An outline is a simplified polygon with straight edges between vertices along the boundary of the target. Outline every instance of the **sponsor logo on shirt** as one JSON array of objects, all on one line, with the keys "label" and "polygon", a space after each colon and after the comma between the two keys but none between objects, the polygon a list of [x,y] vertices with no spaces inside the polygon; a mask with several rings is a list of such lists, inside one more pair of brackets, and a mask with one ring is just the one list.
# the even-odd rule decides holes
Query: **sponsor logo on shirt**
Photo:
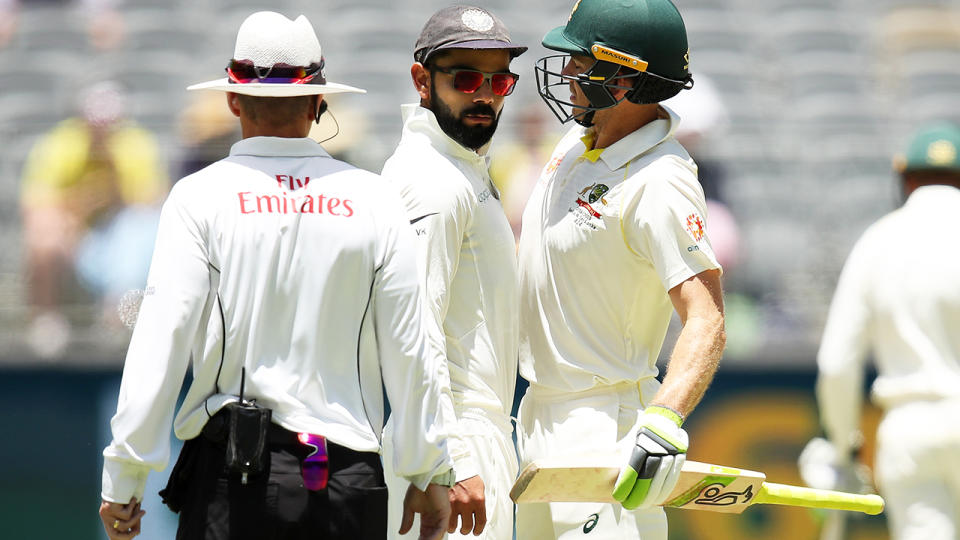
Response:
[{"label": "sponsor logo on shirt", "polygon": [[289,195],[284,192],[277,194],[260,194],[247,191],[238,193],[240,214],[323,214],[342,217],[350,217],[354,214],[353,201],[349,199],[342,199],[335,197],[329,197],[321,193],[314,195],[310,194],[301,196]]},{"label": "sponsor logo on shirt", "polygon": [[689,214],[686,219],[686,229],[697,243],[704,237],[704,223],[701,217],[696,213]]},{"label": "sponsor logo on shirt", "polygon": [[558,154],[551,159],[545,167],[542,174],[542,177],[548,176],[557,170],[564,157],[564,154]]},{"label": "sponsor logo on shirt", "polygon": [[[413,225],[425,218],[436,215],[438,213],[434,212],[433,213],[429,213],[410,220],[410,224]],[[415,232],[417,236],[425,236],[426,232],[425,228],[415,228]]]},{"label": "sponsor logo on shirt", "polygon": [[303,179],[297,178],[289,175],[277,174],[275,176],[279,187],[288,189],[292,191],[301,188],[306,187],[310,181],[310,177],[306,177]]},{"label": "sponsor logo on shirt", "polygon": [[598,523],[599,519],[599,513],[595,513],[590,515],[587,521],[584,525],[582,530],[584,534],[588,534],[588,533],[592,532]]}]

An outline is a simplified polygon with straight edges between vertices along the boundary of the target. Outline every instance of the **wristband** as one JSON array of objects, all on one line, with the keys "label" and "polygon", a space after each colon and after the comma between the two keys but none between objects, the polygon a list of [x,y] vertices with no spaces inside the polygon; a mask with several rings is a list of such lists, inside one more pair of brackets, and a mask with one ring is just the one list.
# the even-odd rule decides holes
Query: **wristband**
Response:
[{"label": "wristband", "polygon": [[684,420],[683,416],[678,412],[668,407],[660,405],[651,405],[644,410],[644,413],[650,413],[665,417],[673,422],[678,427],[682,427]]}]

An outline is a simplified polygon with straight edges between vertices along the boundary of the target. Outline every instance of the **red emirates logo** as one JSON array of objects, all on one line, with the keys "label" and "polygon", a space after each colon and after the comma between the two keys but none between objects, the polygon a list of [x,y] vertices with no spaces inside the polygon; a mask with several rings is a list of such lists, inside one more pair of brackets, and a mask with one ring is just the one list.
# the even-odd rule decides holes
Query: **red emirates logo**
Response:
[{"label": "red emirates logo", "polygon": [[321,193],[316,195],[290,196],[283,192],[279,194],[260,194],[249,192],[238,192],[240,214],[323,214],[342,217],[350,217],[354,215],[353,201],[349,199],[341,199],[334,197],[329,197]]},{"label": "red emirates logo", "polygon": [[703,221],[698,214],[694,213],[689,215],[686,220],[686,229],[691,235],[695,241],[699,242],[704,237],[704,226]]}]

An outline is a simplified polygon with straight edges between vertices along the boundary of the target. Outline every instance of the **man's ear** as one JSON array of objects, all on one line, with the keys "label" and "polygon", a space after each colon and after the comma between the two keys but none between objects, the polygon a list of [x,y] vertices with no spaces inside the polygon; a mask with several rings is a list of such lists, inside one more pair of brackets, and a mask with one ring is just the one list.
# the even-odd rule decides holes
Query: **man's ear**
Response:
[{"label": "man's ear", "polygon": [[617,77],[612,82],[612,86],[619,87],[625,87],[628,89],[618,88],[609,88],[615,99],[619,100],[623,99],[624,95],[633,90],[633,86],[636,82],[636,78],[628,77]]},{"label": "man's ear", "polygon": [[227,92],[226,95],[227,104],[229,109],[234,116],[239,117],[240,115],[240,107],[239,103],[238,94],[231,92]]},{"label": "man's ear", "polygon": [[430,72],[422,63],[416,62],[411,67],[411,77],[416,90],[421,99],[421,104],[429,104],[431,99],[431,76]]},{"label": "man's ear", "polygon": [[321,116],[327,111],[328,107],[328,102],[325,100],[323,94],[316,96],[314,103],[314,109],[315,113],[313,119],[314,123],[319,124]]}]

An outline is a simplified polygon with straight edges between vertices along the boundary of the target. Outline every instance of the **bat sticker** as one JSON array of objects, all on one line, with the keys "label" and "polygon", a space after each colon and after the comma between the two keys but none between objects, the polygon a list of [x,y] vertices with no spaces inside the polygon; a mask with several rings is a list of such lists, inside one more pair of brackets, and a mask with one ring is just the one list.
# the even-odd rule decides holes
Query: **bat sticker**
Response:
[{"label": "bat sticker", "polygon": [[[711,484],[701,492],[701,496],[694,500],[694,504],[698,504],[714,506],[726,506],[736,504],[743,504],[748,503],[753,496],[753,485],[748,485],[746,489],[741,492],[723,492],[721,488],[726,487],[722,484]],[[742,495],[743,499],[739,500]]]}]

